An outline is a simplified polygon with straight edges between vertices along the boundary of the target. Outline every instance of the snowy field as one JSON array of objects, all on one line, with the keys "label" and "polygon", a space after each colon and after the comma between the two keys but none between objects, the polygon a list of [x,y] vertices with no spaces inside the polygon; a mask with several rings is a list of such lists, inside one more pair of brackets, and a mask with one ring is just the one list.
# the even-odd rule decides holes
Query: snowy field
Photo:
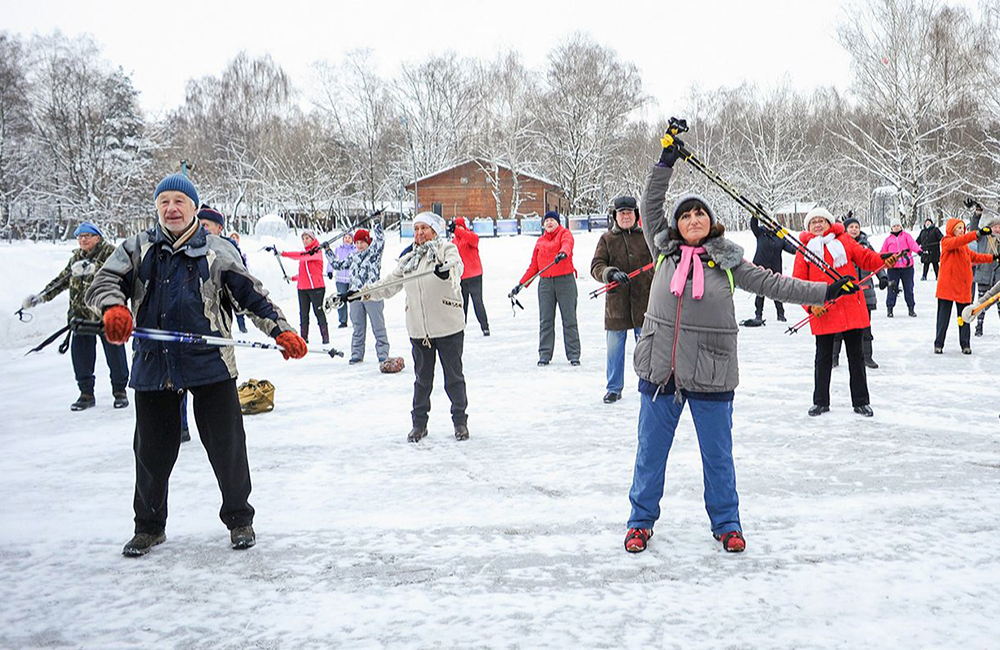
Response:
[{"label": "snowy field", "polygon": [[[408,368],[398,376],[378,373],[371,336],[364,364],[315,356],[287,363],[276,353],[238,349],[241,379],[266,377],[277,386],[275,411],[246,418],[258,544],[248,552],[233,552],[217,515],[221,497],[198,437],[183,446],[172,480],[167,542],[140,560],[122,559],[119,549],[132,534],[133,411],[112,409],[104,354],[97,355],[97,407],[77,414],[67,408],[77,395],[70,359],[51,347],[28,358],[23,353],[64,323],[67,295],[38,308],[28,325],[11,316],[25,294],[38,290],[66,264],[71,244],[0,244],[0,410],[0,648],[152,648],[555,647],[744,648],[997,648],[1000,625],[992,608],[1000,576],[996,550],[1000,465],[995,375],[1000,352],[1000,320],[989,312],[986,337],[973,339],[974,356],[960,355],[953,325],[942,357],[933,355],[934,282],[916,282],[918,318],[885,318],[883,291],[874,321],[874,356],[882,367],[868,373],[875,418],[866,420],[851,412],[846,363],[834,371],[832,413],[810,419],[814,338],[807,332],[787,337],[766,304],[767,326],[740,332],[741,384],[736,393],[734,440],[747,552],[728,556],[712,538],[702,500],[700,460],[690,416],[683,416],[669,465],[662,517],[647,553],[630,555],[623,550],[639,403],[631,370],[624,401],[605,406],[603,299],[589,301],[589,264],[598,233],[577,236],[583,365],[570,368],[559,335],[552,366],[537,369],[537,302],[534,287],[520,294],[526,310],[513,316],[506,295],[528,265],[532,237],[482,241],[485,289],[493,337],[482,338],[473,318],[465,342],[471,441],[454,441],[439,370],[428,437],[417,446],[406,442],[413,377],[401,295],[385,303],[392,354],[404,356]],[[297,299],[260,241],[243,239],[251,267],[271,289],[291,322],[297,323]],[[737,291],[737,317],[753,316],[753,296]],[[391,235],[384,265],[390,269],[403,245]],[[348,350],[350,329],[333,329],[334,346]],[[749,232],[733,237],[753,254]]]}]

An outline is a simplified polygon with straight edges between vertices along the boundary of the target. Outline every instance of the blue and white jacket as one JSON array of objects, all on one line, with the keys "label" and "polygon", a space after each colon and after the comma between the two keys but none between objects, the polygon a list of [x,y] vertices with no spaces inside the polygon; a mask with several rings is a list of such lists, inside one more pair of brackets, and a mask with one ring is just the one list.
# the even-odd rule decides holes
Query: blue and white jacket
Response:
[{"label": "blue and white jacket", "polygon": [[376,222],[372,230],[373,239],[367,250],[354,252],[344,260],[338,260],[330,249],[326,249],[326,256],[330,268],[339,270],[348,269],[350,273],[349,282],[351,291],[357,291],[380,280],[382,257],[385,242],[384,232],[380,223]]}]

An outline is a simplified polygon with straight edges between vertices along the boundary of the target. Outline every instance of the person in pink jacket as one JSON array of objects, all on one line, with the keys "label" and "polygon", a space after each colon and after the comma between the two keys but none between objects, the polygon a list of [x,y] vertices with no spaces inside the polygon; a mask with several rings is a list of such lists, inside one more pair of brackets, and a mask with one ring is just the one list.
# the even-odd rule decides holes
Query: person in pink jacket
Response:
[{"label": "person in pink jacket", "polygon": [[890,253],[898,256],[898,260],[893,268],[887,270],[889,285],[886,301],[887,317],[893,317],[893,309],[895,305],[901,284],[910,317],[916,317],[914,291],[914,266],[913,255],[921,253],[922,249],[916,242],[909,233],[904,230],[900,218],[896,216],[891,225],[891,231],[884,241],[879,253]]},{"label": "person in pink jacket", "polygon": [[301,237],[305,250],[301,252],[282,252],[281,256],[299,261],[299,271],[292,279],[297,281],[300,315],[300,335],[308,343],[309,323],[309,309],[311,305],[319,327],[323,344],[329,344],[329,331],[323,305],[325,296],[324,267],[324,258],[313,230],[305,230]]}]

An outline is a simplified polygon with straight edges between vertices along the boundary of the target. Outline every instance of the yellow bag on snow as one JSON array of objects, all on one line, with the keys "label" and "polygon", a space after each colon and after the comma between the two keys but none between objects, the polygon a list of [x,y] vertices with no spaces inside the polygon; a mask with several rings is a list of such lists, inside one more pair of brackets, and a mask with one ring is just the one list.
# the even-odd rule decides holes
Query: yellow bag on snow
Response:
[{"label": "yellow bag on snow", "polygon": [[272,411],[274,407],[274,396],[275,388],[273,384],[267,380],[250,379],[238,387],[238,394],[242,413],[246,415],[264,413]]}]

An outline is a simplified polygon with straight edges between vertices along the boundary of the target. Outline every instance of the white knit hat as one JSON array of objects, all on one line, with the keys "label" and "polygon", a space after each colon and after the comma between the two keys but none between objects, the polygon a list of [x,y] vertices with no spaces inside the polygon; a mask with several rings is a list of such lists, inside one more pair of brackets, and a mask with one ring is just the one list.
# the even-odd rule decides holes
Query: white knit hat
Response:
[{"label": "white knit hat", "polygon": [[438,236],[440,236],[444,233],[446,229],[444,221],[440,216],[432,212],[421,212],[414,217],[413,224],[423,223],[431,227]]},{"label": "white knit hat", "polygon": [[835,219],[831,213],[825,208],[817,206],[812,209],[805,215],[803,225],[804,229],[808,231],[810,222],[817,217],[823,218],[831,225],[835,223]]}]

